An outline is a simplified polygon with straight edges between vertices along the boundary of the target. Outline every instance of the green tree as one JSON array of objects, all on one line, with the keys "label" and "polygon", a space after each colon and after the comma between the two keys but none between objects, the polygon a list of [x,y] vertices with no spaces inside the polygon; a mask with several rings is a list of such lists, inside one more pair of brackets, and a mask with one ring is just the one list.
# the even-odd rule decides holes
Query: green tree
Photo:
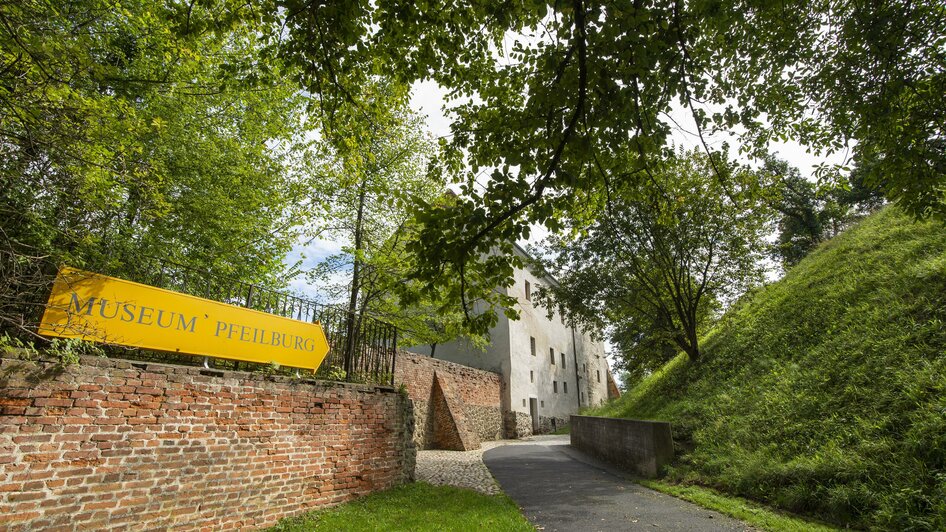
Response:
[{"label": "green tree", "polygon": [[[587,227],[576,228],[575,238],[563,237],[553,238],[548,266],[561,282],[540,294],[550,306],[559,305],[570,319],[593,330],[608,330],[628,372],[638,378],[669,360],[676,353],[684,350],[693,361],[701,357],[700,338],[719,310],[719,301],[731,301],[761,279],[759,265],[765,248],[763,239],[771,217],[760,198],[757,176],[720,158],[714,161],[696,152],[682,152],[654,170],[651,182],[634,187],[614,186],[605,197],[604,215]],[[723,181],[716,177],[717,171],[723,173]]]},{"label": "green tree", "polygon": [[797,263],[824,239],[824,221],[817,196],[815,184],[803,178],[797,168],[792,167],[784,161],[769,157],[762,170],[777,177],[778,182],[776,196],[772,203],[774,208],[780,215],[778,222],[778,240],[772,252],[786,268]]},{"label": "green tree", "polygon": [[[0,224],[0,276],[11,289],[10,300],[41,301],[43,289],[37,278],[50,272],[40,264],[64,263],[123,276],[142,277],[155,271],[154,259],[167,259],[192,267],[253,282],[277,283],[283,267],[282,259],[295,237],[297,199],[306,186],[292,170],[305,151],[301,134],[307,129],[304,97],[275,58],[264,55],[262,12],[244,3],[222,0],[200,3],[96,0],[28,1],[0,5]],[[4,304],[4,316],[10,323],[25,324],[21,314]]]},{"label": "green tree", "polygon": [[772,198],[770,205],[779,213],[778,228],[778,240],[773,249],[773,254],[785,268],[795,265],[809,253],[821,242],[835,236],[858,220],[880,208],[884,203],[884,198],[877,191],[865,186],[863,180],[866,173],[864,167],[859,165],[854,168],[847,182],[820,192],[814,183],[802,177],[798,169],[790,166],[787,162],[768,156],[761,172],[774,178],[775,188],[769,193]]},{"label": "green tree", "polygon": [[352,332],[367,315],[390,322],[399,328],[401,345],[437,344],[465,334],[456,304],[448,304],[449,290],[421,291],[422,286],[407,279],[415,258],[406,250],[406,241],[416,237],[417,227],[412,214],[416,205],[431,203],[448,205],[453,197],[446,196],[443,176],[432,163],[436,145],[425,129],[420,116],[410,110],[400,97],[406,88],[374,79],[370,96],[362,93],[373,104],[370,109],[377,110],[368,129],[359,128],[362,108],[354,105],[343,106],[336,110],[335,118],[325,130],[325,138],[321,144],[321,164],[315,169],[320,195],[317,200],[320,207],[310,229],[313,235],[343,243],[342,251],[327,258],[308,274],[311,281],[322,289],[330,300],[343,302],[351,319],[348,325]]},{"label": "green tree", "polygon": [[[485,335],[472,332],[456,299],[460,286],[456,279],[450,280],[432,290],[424,284],[408,278],[417,256],[407,251],[406,243],[417,237],[417,225],[412,216],[407,221],[385,246],[390,250],[386,255],[388,267],[372,269],[375,276],[373,281],[378,297],[371,301],[370,312],[397,326],[399,344],[405,346],[428,345],[431,356],[436,358],[438,345],[460,339],[477,346],[483,346],[488,340]],[[448,194],[433,201],[447,206],[455,200]]]},{"label": "green tree", "polygon": [[[739,131],[744,148],[761,157],[770,141],[791,138],[818,150],[837,151],[850,147],[856,155],[877,161],[863,181],[870,187],[877,187],[917,217],[946,216],[943,94],[946,90],[946,8],[937,0],[854,3],[836,0],[779,2],[660,1],[626,2],[575,0],[568,2],[423,2],[392,0],[370,2],[279,0],[286,38],[280,53],[304,69],[303,83],[323,97],[319,108],[329,118],[342,103],[356,100],[366,77],[382,72],[404,82],[431,78],[447,88],[454,106],[452,136],[444,152],[447,164],[471,170],[461,181],[463,198],[453,210],[433,209],[424,217],[416,278],[432,283],[441,275],[463,278],[465,300],[499,299],[492,289],[509,281],[512,258],[485,262],[475,260],[496,249],[509,258],[508,242],[526,238],[533,223],[555,230],[568,220],[585,216],[587,199],[605,188],[605,179],[633,184],[666,156],[672,122],[668,113],[680,105],[692,113],[701,139],[711,131]],[[488,171],[490,184],[479,190],[475,176]],[[621,155],[638,154],[629,169]]]}]

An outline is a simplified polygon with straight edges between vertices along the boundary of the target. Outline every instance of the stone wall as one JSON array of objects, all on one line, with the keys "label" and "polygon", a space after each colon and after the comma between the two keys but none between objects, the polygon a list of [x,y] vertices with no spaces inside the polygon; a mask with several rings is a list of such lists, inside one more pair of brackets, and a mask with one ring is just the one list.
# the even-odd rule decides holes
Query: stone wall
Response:
[{"label": "stone wall", "polygon": [[506,437],[513,439],[525,438],[533,435],[532,425],[533,425],[531,416],[525,413],[516,411],[507,411],[504,416],[505,430]]},{"label": "stone wall", "polygon": [[539,418],[539,434],[545,434],[552,433],[557,431],[568,425],[570,419],[563,417],[541,416]]},{"label": "stone wall", "polygon": [[411,437],[413,421],[409,401],[390,387],[352,385],[184,367],[84,357],[79,365],[63,369],[52,362],[28,362],[0,357],[0,530],[70,529],[210,529],[259,528],[304,511],[335,504],[412,480],[416,450]]},{"label": "stone wall", "polygon": [[572,415],[570,426],[570,441],[572,446],[635,474],[650,478],[658,476],[663,468],[673,460],[673,446],[670,423],[664,422]]},{"label": "stone wall", "polygon": [[419,448],[431,448],[436,438],[434,427],[437,414],[431,404],[434,394],[436,376],[440,376],[445,384],[459,400],[458,404],[463,408],[462,414],[469,429],[480,442],[500,439],[503,434],[503,421],[501,405],[501,378],[499,374],[400,350],[397,355],[395,371],[395,384],[404,385],[408,395],[414,403],[415,423],[414,439]]}]

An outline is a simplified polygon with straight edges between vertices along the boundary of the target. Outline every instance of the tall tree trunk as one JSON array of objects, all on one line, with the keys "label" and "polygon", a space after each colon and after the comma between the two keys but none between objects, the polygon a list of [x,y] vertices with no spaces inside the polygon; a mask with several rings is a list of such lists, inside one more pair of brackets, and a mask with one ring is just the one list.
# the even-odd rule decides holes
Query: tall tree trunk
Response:
[{"label": "tall tree trunk", "polygon": [[690,360],[695,361],[700,358],[698,331],[698,315],[699,297],[688,307],[688,319],[685,325],[688,348],[686,351]]},{"label": "tall tree trunk", "polygon": [[686,351],[690,360],[695,361],[700,358],[700,354],[698,339],[695,329],[687,332],[688,339],[687,342],[688,345]]},{"label": "tall tree trunk", "polygon": [[347,338],[344,365],[346,373],[346,378],[350,378],[358,331],[356,320],[358,299],[360,290],[361,276],[360,256],[363,244],[364,206],[366,194],[366,183],[363,179],[359,190],[356,221],[354,231],[354,254],[352,280],[347,316]]}]

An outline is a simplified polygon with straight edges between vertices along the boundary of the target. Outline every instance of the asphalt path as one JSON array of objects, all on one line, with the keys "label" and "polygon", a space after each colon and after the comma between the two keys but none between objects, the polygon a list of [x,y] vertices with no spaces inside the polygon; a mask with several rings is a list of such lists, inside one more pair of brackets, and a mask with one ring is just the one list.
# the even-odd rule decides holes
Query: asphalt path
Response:
[{"label": "asphalt path", "polygon": [[566,438],[529,445],[508,445],[485,451],[483,461],[504,490],[522,509],[526,517],[539,528],[546,531],[579,531],[584,532],[630,530],[707,531],[752,530],[746,524],[679,499],[640,486],[619,471],[568,446]]}]

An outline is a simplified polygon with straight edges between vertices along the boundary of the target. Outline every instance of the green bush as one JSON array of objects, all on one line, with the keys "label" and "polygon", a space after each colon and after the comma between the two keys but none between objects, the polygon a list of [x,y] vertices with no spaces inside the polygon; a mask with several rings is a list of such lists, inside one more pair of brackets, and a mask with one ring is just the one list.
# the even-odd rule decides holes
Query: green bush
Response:
[{"label": "green bush", "polygon": [[668,476],[673,482],[701,484],[844,525],[897,530],[946,530],[946,228],[940,223],[917,223],[890,207],[826,243],[790,271],[784,279],[756,291],[734,306],[704,341],[704,358],[694,364],[681,355],[616,402],[600,408],[597,414],[672,421],[679,455]]}]

